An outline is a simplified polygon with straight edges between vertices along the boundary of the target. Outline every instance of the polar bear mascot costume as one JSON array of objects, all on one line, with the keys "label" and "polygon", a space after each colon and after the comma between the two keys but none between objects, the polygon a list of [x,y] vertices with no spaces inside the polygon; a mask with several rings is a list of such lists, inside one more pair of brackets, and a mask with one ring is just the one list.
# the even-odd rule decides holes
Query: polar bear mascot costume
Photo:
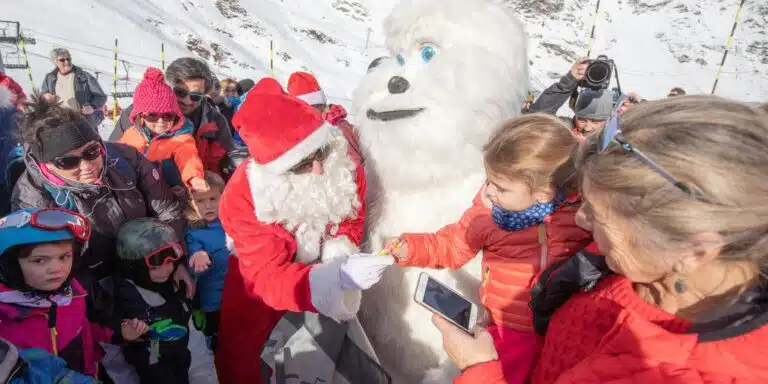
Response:
[{"label": "polar bear mascot costume", "polygon": [[[367,218],[368,247],[374,252],[380,250],[385,239],[407,232],[432,232],[460,218],[484,183],[482,148],[495,128],[505,119],[519,114],[528,85],[528,64],[526,38],[522,25],[507,7],[488,0],[402,0],[385,20],[386,45],[392,56],[375,60],[355,94],[357,123],[365,158],[368,183],[369,214]],[[413,296],[421,269],[391,267],[383,280],[364,294],[361,319],[379,358],[396,383],[449,382],[458,372],[448,361],[442,347],[440,334],[431,323],[431,313],[414,303]],[[429,273],[477,302],[480,272],[479,262],[478,258],[460,270],[428,270]]]}]

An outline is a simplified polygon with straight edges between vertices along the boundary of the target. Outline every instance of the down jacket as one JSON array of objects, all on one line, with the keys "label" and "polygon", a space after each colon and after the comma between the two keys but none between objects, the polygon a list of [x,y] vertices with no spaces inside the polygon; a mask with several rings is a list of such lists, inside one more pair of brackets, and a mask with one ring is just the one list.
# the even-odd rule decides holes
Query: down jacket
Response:
[{"label": "down jacket", "polygon": [[498,228],[491,217],[490,211],[481,200],[481,191],[475,198],[472,207],[467,210],[458,222],[444,227],[434,234],[406,234],[402,236],[408,246],[409,258],[397,261],[400,265],[430,268],[445,268],[458,269],[475,257],[479,251],[483,249],[481,296],[482,303],[488,310],[494,324],[523,332],[533,332],[532,317],[528,304],[535,276],[545,267],[551,263],[573,255],[591,241],[591,235],[576,225],[574,219],[578,208],[572,204],[579,200],[575,196],[557,210],[540,225],[515,232],[508,232]]},{"label": "down jacket", "polygon": [[92,226],[92,233],[88,248],[75,275],[88,289],[92,277],[99,279],[111,275],[114,270],[114,263],[117,259],[115,237],[122,224],[133,219],[143,217],[156,217],[172,226],[181,240],[184,235],[184,225],[179,204],[169,187],[162,181],[158,170],[142,155],[134,149],[126,145],[117,143],[105,143],[107,155],[103,184],[87,184],[71,183],[65,186],[55,186],[41,175],[40,167],[27,155],[26,160],[27,169],[17,182],[14,188],[11,202],[13,211],[24,208],[63,207],[77,212],[90,219]]}]

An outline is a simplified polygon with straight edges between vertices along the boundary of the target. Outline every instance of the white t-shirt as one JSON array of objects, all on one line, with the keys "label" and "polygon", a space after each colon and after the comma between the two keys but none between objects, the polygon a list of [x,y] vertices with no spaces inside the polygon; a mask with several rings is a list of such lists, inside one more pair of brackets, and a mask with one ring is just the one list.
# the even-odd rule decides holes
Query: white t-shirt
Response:
[{"label": "white t-shirt", "polygon": [[66,75],[57,74],[57,80],[55,92],[62,102],[62,106],[80,111],[80,107],[75,98],[75,75],[73,71]]}]

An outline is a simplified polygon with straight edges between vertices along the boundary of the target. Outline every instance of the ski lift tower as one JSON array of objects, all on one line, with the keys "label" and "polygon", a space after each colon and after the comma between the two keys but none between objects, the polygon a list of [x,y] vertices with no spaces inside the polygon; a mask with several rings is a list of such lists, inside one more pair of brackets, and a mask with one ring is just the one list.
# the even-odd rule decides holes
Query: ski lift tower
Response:
[{"label": "ski lift tower", "polygon": [[32,88],[35,89],[26,49],[26,44],[34,44],[37,42],[32,38],[28,38],[23,35],[20,23],[16,21],[12,21],[0,20],[0,71],[4,72],[11,69],[17,69],[26,70]]}]

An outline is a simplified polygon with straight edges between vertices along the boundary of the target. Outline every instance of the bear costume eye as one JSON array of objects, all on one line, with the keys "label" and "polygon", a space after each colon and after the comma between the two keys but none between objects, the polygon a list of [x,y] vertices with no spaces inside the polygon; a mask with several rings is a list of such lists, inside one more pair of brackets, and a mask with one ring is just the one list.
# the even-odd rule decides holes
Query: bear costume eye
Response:
[{"label": "bear costume eye", "polygon": [[424,45],[421,49],[421,56],[422,60],[426,63],[430,62],[432,59],[437,53],[437,51],[435,47],[431,45]]},{"label": "bear costume eye", "polygon": [[396,57],[396,59],[398,63],[400,66],[404,66],[405,64],[405,59],[402,54],[398,54]]}]

